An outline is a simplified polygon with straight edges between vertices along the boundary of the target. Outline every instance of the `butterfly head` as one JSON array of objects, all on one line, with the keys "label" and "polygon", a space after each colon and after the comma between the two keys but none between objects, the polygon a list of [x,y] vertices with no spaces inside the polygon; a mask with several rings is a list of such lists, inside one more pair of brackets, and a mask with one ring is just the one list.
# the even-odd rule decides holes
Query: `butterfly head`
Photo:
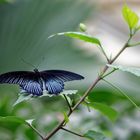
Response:
[{"label": "butterfly head", "polygon": [[39,73],[38,69],[36,67],[34,70],[35,73]]}]

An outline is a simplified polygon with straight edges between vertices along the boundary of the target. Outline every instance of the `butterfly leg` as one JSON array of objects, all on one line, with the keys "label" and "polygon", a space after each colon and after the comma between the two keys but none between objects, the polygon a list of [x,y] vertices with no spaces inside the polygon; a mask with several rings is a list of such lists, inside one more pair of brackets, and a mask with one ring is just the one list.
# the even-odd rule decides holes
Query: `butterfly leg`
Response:
[{"label": "butterfly leg", "polygon": [[41,96],[44,94],[42,93],[37,93],[39,94],[33,93],[32,92],[32,97],[36,97]]},{"label": "butterfly leg", "polygon": [[30,95],[29,94],[29,93],[20,86],[20,94]]}]

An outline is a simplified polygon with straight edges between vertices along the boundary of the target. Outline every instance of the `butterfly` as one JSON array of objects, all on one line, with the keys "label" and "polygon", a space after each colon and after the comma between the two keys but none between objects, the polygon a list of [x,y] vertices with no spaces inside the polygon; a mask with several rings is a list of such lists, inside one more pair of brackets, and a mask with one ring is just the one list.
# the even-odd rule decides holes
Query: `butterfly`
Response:
[{"label": "butterfly", "polygon": [[20,86],[21,92],[25,92],[34,96],[39,96],[43,95],[43,91],[48,91],[48,94],[57,95],[63,91],[64,87],[64,82],[76,80],[80,80],[85,78],[84,77],[78,74],[71,72],[63,70],[52,70],[38,71],[38,69],[34,69],[34,71],[18,71],[8,72],[0,75],[0,84],[6,84],[4,83],[11,84],[16,84]]}]

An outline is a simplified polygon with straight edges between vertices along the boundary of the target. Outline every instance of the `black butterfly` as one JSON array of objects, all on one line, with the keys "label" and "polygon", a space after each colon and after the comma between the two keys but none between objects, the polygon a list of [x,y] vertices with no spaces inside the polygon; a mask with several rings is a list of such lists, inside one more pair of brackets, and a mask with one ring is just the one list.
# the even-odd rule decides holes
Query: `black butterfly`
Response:
[{"label": "black butterfly", "polygon": [[0,84],[8,83],[9,84],[16,84],[20,86],[21,90],[28,93],[33,95],[40,96],[42,95],[44,90],[47,90],[49,94],[53,94],[57,95],[61,92],[63,91],[64,87],[64,82],[69,81],[75,80],[79,80],[84,79],[84,77],[78,74],[72,72],[61,70],[48,70],[39,72],[38,69],[34,69],[34,71],[33,72],[29,71],[17,71],[5,73],[0,75]]}]

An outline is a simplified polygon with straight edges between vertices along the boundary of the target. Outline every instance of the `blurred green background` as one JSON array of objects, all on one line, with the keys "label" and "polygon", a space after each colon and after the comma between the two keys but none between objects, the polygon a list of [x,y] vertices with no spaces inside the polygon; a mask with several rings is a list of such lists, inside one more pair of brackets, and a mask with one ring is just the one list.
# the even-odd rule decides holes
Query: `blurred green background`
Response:
[{"label": "blurred green background", "polygon": [[[47,37],[54,33],[68,31],[74,31],[78,30],[79,23],[84,22],[88,28],[88,32],[99,37],[104,44],[115,48],[111,49],[109,48],[105,48],[109,55],[112,51],[119,48],[126,41],[128,32],[127,31],[127,26],[119,19],[121,23],[118,25],[114,18],[121,17],[121,7],[123,3],[106,1],[95,2],[91,0],[87,1],[81,0],[34,0],[0,0],[0,73],[17,70],[33,70],[33,67],[23,62],[23,59],[37,67],[39,70],[56,69],[61,69],[76,72],[86,77],[85,80],[78,82],[74,82],[66,84],[66,89],[78,89],[79,91],[78,95],[71,96],[74,98],[78,98],[88,87],[98,74],[98,72],[105,62],[101,54],[95,47],[83,42],[81,42],[64,37],[56,37],[48,40]],[[90,129],[102,131],[107,135],[109,140],[140,140],[140,119],[139,121],[140,114],[127,99],[121,96],[113,89],[104,83],[102,81],[95,89],[93,93],[91,93],[92,98],[97,102],[102,102],[116,109],[119,113],[119,117],[115,123],[110,122],[109,120],[98,112],[94,110],[90,112],[83,106],[79,107],[78,111],[72,115],[68,127],[69,129],[83,133]],[[31,101],[27,101],[19,104],[13,108],[12,106],[17,98],[20,89],[16,86],[10,85],[0,85],[0,116],[8,116],[13,115],[20,116],[26,119],[30,119],[34,118],[37,120],[33,123],[40,131],[46,134],[55,127],[59,120],[63,118],[63,111],[67,109],[65,101],[60,97],[35,99]],[[39,140],[35,133],[29,128],[23,125],[19,125],[15,123],[0,123],[0,140]],[[139,85],[139,79],[131,75],[119,72],[109,77],[110,81],[115,83],[119,86],[129,95],[134,98],[137,104],[140,104]],[[59,139],[64,140],[66,136],[68,140],[80,140],[82,139],[62,131],[59,132],[51,139],[54,140]],[[127,60],[122,59],[127,56],[127,59],[129,54],[123,56],[117,63],[121,62],[128,65]],[[127,3],[134,4],[133,7],[136,7],[137,3],[130,1]],[[117,17],[111,16],[116,9]],[[133,52],[138,52],[134,48]],[[131,55],[131,57],[135,57],[135,55]],[[139,62],[135,65],[139,66]]]}]

